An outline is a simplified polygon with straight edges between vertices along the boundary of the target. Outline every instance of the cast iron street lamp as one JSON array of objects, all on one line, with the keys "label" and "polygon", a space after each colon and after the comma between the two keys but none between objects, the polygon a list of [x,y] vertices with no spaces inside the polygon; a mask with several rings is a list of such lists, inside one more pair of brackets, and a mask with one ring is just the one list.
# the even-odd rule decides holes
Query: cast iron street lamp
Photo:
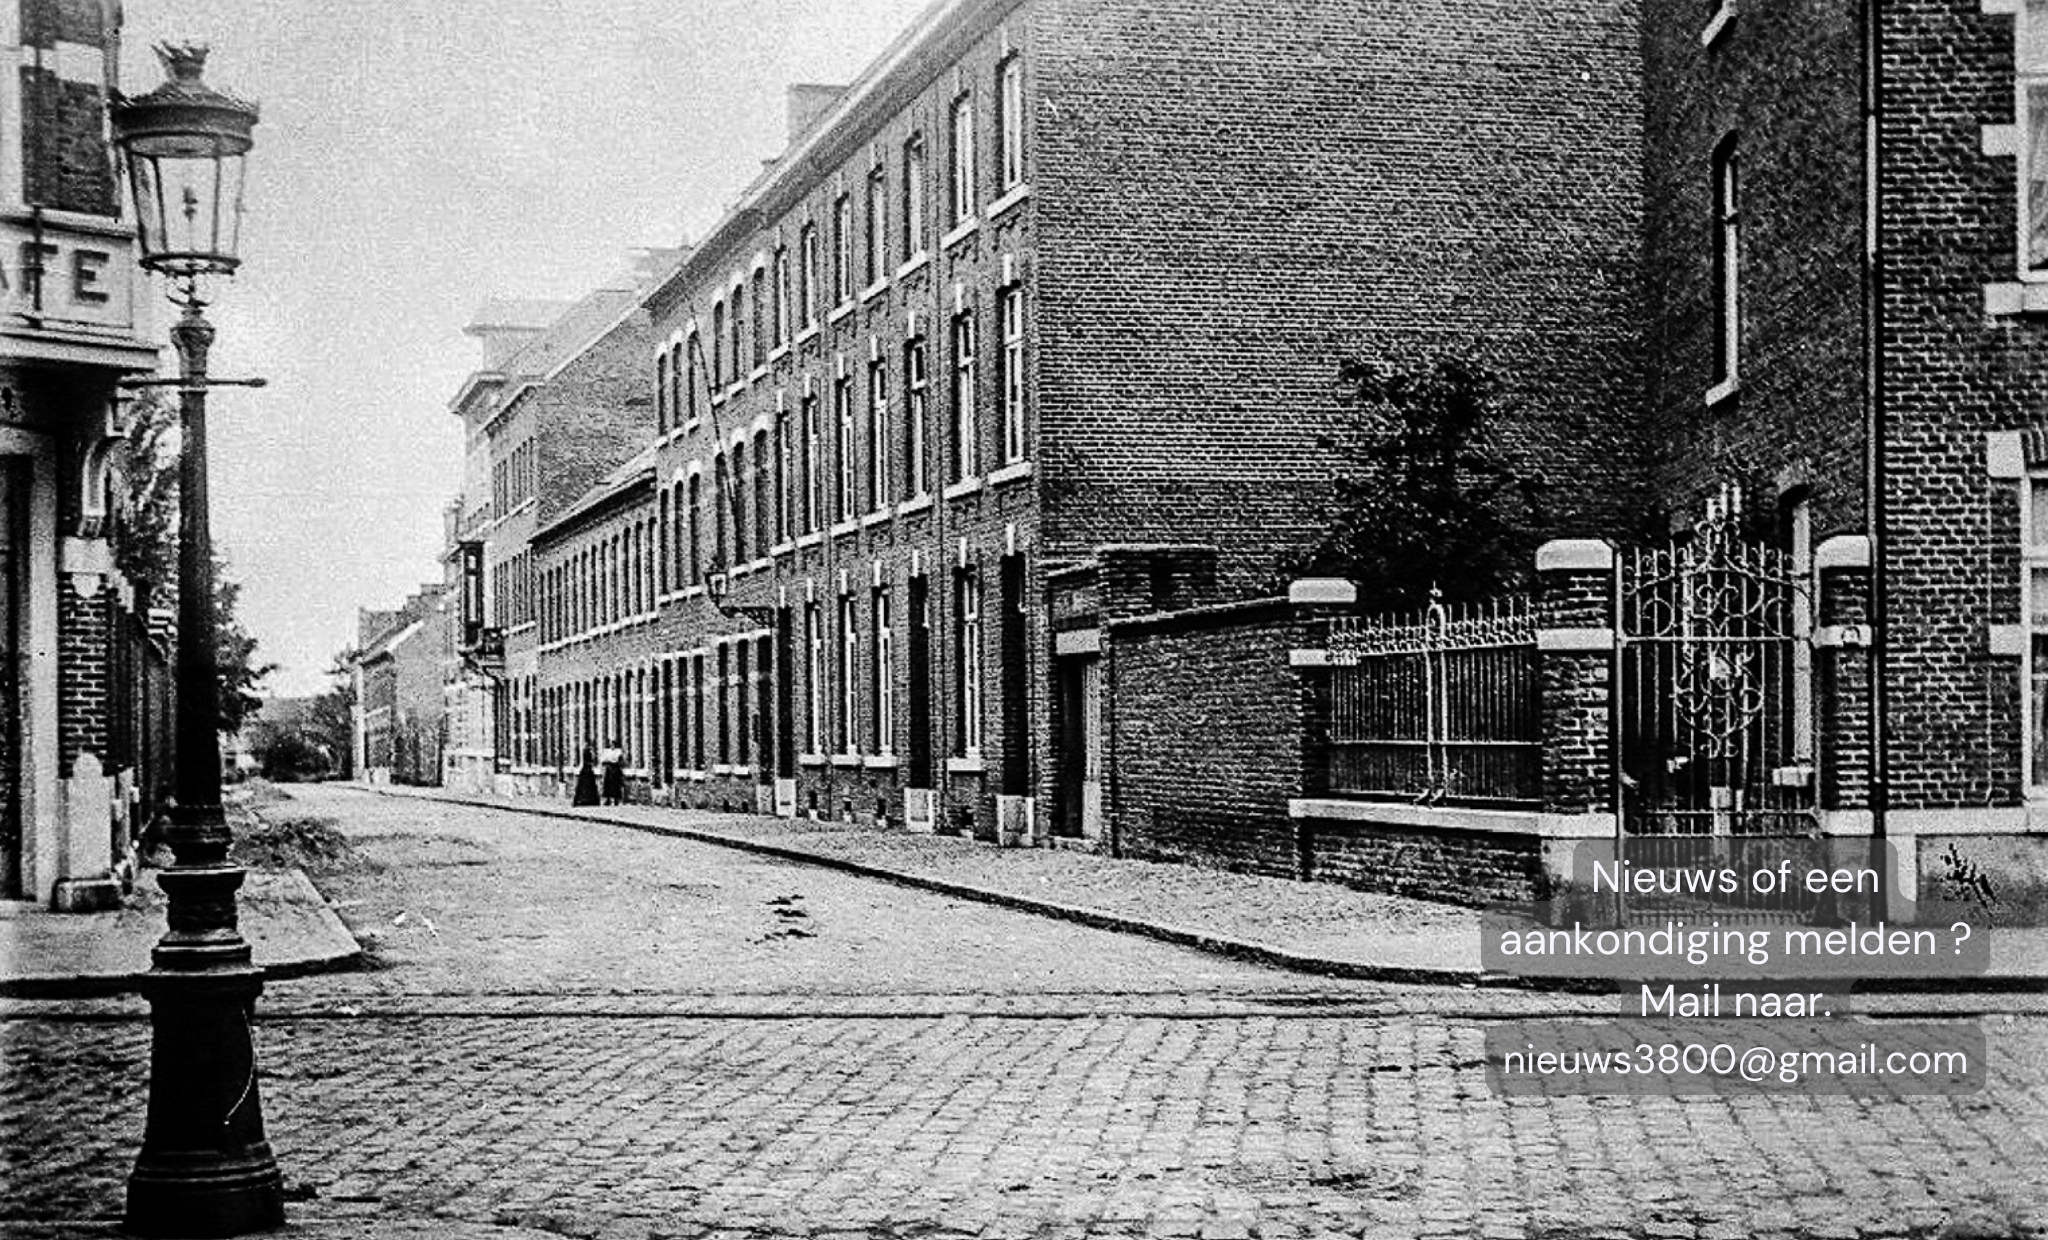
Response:
[{"label": "cast iron street lamp", "polygon": [[245,873],[228,859],[231,836],[221,802],[213,561],[208,512],[206,402],[207,366],[214,331],[203,315],[200,279],[234,272],[242,205],[242,171],[259,111],[202,83],[206,47],[162,45],[156,50],[170,77],[151,93],[114,102],[111,121],[132,185],[142,265],[171,279],[171,299],[183,312],[169,334],[178,353],[182,433],[174,793],[166,834],[175,862],[158,876],[168,901],[168,931],[156,947],[142,989],[152,1009],[153,1037],[147,1125],[142,1148],[128,1183],[126,1227],[144,1236],[222,1237],[278,1227],[284,1223],[282,1179],[264,1134],[250,1021],[262,978],[237,927],[236,894]]}]

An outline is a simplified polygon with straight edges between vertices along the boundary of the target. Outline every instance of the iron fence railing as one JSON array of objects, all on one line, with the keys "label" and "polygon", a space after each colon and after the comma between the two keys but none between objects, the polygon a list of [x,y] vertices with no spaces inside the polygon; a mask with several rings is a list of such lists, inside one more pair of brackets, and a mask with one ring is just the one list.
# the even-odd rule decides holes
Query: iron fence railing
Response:
[{"label": "iron fence railing", "polygon": [[1534,804],[1541,798],[1541,727],[1535,620],[1528,599],[1517,595],[1477,605],[1448,606],[1437,600],[1418,614],[1334,619],[1328,635],[1327,713],[1329,745],[1326,792],[1335,795],[1404,799],[1430,803],[1508,806]]}]

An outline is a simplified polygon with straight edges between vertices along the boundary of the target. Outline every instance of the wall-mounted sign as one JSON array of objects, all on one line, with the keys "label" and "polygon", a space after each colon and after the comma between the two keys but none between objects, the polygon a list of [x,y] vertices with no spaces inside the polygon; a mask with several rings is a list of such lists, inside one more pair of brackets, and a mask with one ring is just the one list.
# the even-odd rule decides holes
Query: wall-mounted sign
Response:
[{"label": "wall-mounted sign", "polygon": [[42,318],[48,325],[80,324],[105,329],[129,329],[132,325],[132,286],[136,275],[130,240],[123,238],[69,230],[47,223],[39,232],[30,224],[9,220],[0,223],[0,307],[8,313]]}]

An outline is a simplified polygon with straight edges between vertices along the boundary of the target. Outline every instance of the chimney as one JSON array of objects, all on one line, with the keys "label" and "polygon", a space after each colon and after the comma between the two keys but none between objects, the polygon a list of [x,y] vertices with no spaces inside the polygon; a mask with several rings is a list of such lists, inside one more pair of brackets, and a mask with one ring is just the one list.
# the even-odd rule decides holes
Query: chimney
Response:
[{"label": "chimney", "polygon": [[815,125],[843,94],[846,88],[842,85],[816,84],[793,84],[787,88],[787,140],[791,146]]}]

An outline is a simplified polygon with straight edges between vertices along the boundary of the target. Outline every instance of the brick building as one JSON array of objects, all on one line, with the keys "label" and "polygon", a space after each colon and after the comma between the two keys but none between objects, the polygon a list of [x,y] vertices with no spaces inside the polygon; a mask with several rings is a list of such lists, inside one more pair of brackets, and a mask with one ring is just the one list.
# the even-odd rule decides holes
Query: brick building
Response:
[{"label": "brick building", "polygon": [[148,622],[148,602],[116,567],[123,493],[115,463],[123,428],[116,383],[124,374],[155,369],[157,357],[144,312],[148,284],[139,269],[107,130],[105,102],[117,83],[119,6],[78,0],[25,0],[0,6],[0,574],[0,871],[0,898],[87,909],[117,898],[168,757],[167,644]]},{"label": "brick building", "polygon": [[446,730],[444,686],[446,670],[453,656],[447,587],[437,584],[422,588],[392,612],[359,611],[357,652],[352,665],[355,693],[355,768],[360,778],[373,783],[438,784],[441,779]]},{"label": "brick building", "polygon": [[[1336,410],[1332,379],[1345,356],[1470,353],[1513,377],[1518,460],[1561,482],[1556,522],[1613,524],[1628,507],[1630,425],[1609,415],[1635,391],[1638,45],[1624,4],[1499,18],[1530,27],[1519,40],[1451,5],[1358,12],[1325,6],[966,0],[934,7],[850,87],[793,95],[791,144],[651,296],[653,647],[640,706],[656,752],[648,783],[663,797],[901,823],[1015,840],[1092,834],[1079,788],[1101,632],[1080,628],[1055,645],[1049,615],[1081,613],[1054,583],[1126,547],[1143,562],[1148,603],[1168,607],[1261,594],[1318,529],[1330,486],[1319,442]],[[542,703],[544,748],[577,733],[572,703]],[[542,579],[542,614],[572,605],[579,579]],[[699,743],[714,719],[727,761]]]}]

